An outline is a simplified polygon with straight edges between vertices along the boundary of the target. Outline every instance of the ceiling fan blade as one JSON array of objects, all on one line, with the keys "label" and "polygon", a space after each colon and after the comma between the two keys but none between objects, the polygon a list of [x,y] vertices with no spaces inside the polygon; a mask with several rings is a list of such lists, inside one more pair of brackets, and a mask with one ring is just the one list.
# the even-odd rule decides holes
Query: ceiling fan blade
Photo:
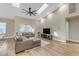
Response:
[{"label": "ceiling fan blade", "polygon": [[30,14],[28,13],[24,14],[26,15]]},{"label": "ceiling fan blade", "polygon": [[31,12],[36,12],[38,10],[35,10]]},{"label": "ceiling fan blade", "polygon": [[22,8],[23,11],[28,12],[27,10],[23,9]]},{"label": "ceiling fan blade", "polygon": [[36,14],[32,13],[32,15],[36,16]]},{"label": "ceiling fan blade", "polygon": [[38,13],[34,12],[32,13],[36,15]]}]

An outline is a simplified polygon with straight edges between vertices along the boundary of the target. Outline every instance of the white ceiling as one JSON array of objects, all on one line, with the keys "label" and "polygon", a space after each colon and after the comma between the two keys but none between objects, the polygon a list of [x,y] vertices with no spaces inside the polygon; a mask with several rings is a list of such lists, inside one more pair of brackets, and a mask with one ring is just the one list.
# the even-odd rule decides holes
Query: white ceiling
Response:
[{"label": "white ceiling", "polygon": [[20,8],[14,7],[13,7],[11,3],[0,3],[0,17],[9,18],[14,18],[15,16],[19,16],[28,18],[36,20],[37,18],[39,21],[39,18],[44,17],[48,14],[46,13],[49,13],[56,9],[58,6],[59,8],[59,4],[57,3],[48,3],[47,2],[48,6],[41,14],[37,14],[36,16],[32,16],[26,15],[23,13],[22,14],[23,10],[21,9],[25,9],[28,10],[29,6],[30,8],[31,6],[32,10],[36,10],[40,9],[40,7],[45,3],[21,3]]}]

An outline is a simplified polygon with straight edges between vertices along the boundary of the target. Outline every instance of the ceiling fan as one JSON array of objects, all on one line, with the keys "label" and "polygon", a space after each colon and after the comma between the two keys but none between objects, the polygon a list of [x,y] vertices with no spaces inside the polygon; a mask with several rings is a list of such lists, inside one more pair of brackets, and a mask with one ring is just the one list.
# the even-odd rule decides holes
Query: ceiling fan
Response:
[{"label": "ceiling fan", "polygon": [[36,16],[36,14],[39,14],[43,12],[48,6],[48,4],[44,3],[46,4],[43,4],[39,10],[33,10],[32,12],[32,8],[31,10],[30,6],[28,10],[24,9],[21,9],[25,12],[22,12],[26,14],[24,15],[28,15],[32,16],[32,15]]},{"label": "ceiling fan", "polygon": [[26,14],[24,15],[27,15],[32,16],[32,15],[36,16],[37,12],[36,14],[37,10],[33,10],[33,12],[31,8],[27,9],[29,10],[23,9],[21,9],[25,12],[22,12]]}]

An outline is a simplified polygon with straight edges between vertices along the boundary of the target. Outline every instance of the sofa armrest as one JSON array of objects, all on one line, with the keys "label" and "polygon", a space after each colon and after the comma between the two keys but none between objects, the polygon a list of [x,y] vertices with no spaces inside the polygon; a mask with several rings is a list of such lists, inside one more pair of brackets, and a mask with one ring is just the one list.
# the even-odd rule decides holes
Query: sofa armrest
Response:
[{"label": "sofa armrest", "polygon": [[32,48],[33,46],[32,47],[33,43],[33,40],[25,40],[27,41],[17,42],[16,41],[15,47],[15,51],[18,52],[28,49]]},{"label": "sofa armrest", "polygon": [[34,41],[33,42],[33,47],[41,46],[41,40],[36,40]]}]

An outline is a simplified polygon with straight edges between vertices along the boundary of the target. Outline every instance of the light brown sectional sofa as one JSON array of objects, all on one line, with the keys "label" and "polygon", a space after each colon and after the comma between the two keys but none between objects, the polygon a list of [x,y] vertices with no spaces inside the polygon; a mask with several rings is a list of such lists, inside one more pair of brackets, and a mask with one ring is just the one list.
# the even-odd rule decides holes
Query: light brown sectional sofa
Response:
[{"label": "light brown sectional sofa", "polygon": [[30,39],[23,41],[16,41],[15,46],[15,51],[16,53],[29,49],[36,47],[41,45],[41,40],[31,40],[33,39],[29,40]]}]

